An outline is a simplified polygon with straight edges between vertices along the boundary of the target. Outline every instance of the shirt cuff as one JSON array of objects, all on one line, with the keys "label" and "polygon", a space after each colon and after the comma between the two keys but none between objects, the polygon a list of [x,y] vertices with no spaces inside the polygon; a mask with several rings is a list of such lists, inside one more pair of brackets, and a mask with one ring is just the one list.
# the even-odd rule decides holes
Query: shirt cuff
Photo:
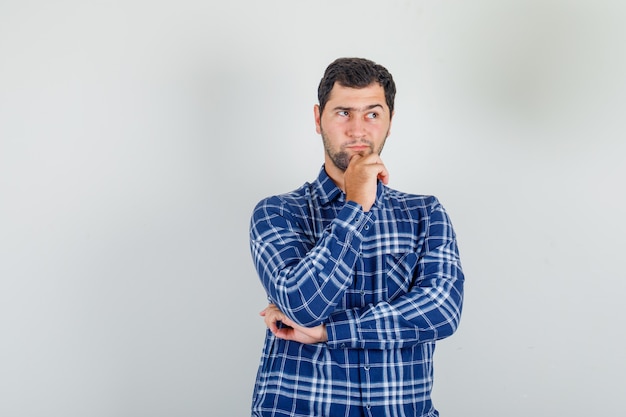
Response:
[{"label": "shirt cuff", "polygon": [[[373,225],[375,220],[375,216],[371,211],[367,213],[363,212],[362,207],[357,203],[350,201],[349,200],[339,212],[335,220],[345,232],[346,235],[352,232],[357,234],[361,238],[369,234],[373,229]],[[342,233],[337,230],[338,235]]]},{"label": "shirt cuff", "polygon": [[327,345],[331,348],[336,349],[355,348],[359,348],[358,327],[358,319],[354,310],[344,310],[333,313],[329,316],[326,325],[327,336],[328,338]]}]

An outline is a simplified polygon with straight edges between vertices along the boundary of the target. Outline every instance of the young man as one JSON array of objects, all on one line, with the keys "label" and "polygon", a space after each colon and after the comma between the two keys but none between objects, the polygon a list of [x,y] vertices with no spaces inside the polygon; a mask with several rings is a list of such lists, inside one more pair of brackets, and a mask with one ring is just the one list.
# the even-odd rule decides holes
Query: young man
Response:
[{"label": "young man", "polygon": [[271,304],[261,313],[268,329],[253,397],[252,415],[282,417],[439,416],[431,401],[434,341],[450,336],[457,328],[461,313],[464,278],[459,258],[455,234],[446,212],[435,197],[406,194],[387,187],[389,174],[379,154],[389,134],[394,110],[395,84],[386,68],[366,59],[341,57],[328,66],[318,88],[319,104],[314,107],[316,130],[322,137],[325,150],[324,164],[316,180],[292,192],[262,200],[253,211],[250,233],[253,260]]}]

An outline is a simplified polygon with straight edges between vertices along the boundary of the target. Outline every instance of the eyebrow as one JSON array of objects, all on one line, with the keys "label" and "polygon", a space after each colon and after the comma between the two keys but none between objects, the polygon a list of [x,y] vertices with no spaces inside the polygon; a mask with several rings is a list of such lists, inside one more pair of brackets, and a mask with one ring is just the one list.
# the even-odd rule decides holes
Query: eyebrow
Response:
[{"label": "eyebrow", "polygon": [[349,107],[341,106],[337,106],[332,109],[335,111],[341,111],[339,110],[348,111],[360,111],[362,112],[374,109],[375,108],[381,108],[384,112],[384,107],[380,104],[372,104],[361,108]]}]

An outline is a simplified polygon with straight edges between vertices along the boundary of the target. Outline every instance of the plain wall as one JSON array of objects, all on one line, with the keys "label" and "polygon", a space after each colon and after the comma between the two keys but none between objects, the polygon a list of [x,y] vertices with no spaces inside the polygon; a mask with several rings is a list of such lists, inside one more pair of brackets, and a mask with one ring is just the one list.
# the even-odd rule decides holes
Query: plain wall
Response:
[{"label": "plain wall", "polygon": [[249,217],[256,202],[267,195],[286,192],[314,179],[324,158],[320,138],[315,134],[313,114],[317,85],[327,64],[338,56],[364,56],[387,66],[398,86],[395,117],[383,158],[391,174],[390,186],[405,191],[439,196],[456,228],[467,281],[464,315],[458,333],[437,345],[434,400],[443,416],[562,416],[619,415],[626,390],[624,349],[625,239],[626,67],[623,1],[473,1],[193,1],[0,1],[0,415],[4,417],[64,416],[69,417],[247,416],[265,328],[258,314],[266,300],[252,264],[248,244]]}]

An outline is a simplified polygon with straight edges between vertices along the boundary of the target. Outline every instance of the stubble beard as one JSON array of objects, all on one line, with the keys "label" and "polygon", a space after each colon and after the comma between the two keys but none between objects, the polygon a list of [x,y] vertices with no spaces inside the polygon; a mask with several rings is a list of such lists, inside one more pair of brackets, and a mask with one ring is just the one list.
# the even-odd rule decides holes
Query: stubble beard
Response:
[{"label": "stubble beard", "polygon": [[375,150],[373,144],[369,141],[363,139],[342,145],[341,150],[334,152],[329,139],[322,128],[321,133],[325,150],[327,154],[335,166],[343,172],[345,172],[350,162],[351,157],[349,153],[343,149],[348,145],[351,145],[355,143],[361,143],[369,146],[369,150],[358,153],[363,156],[369,155],[375,152],[380,155],[384,146],[388,132],[387,133],[379,149]]}]

